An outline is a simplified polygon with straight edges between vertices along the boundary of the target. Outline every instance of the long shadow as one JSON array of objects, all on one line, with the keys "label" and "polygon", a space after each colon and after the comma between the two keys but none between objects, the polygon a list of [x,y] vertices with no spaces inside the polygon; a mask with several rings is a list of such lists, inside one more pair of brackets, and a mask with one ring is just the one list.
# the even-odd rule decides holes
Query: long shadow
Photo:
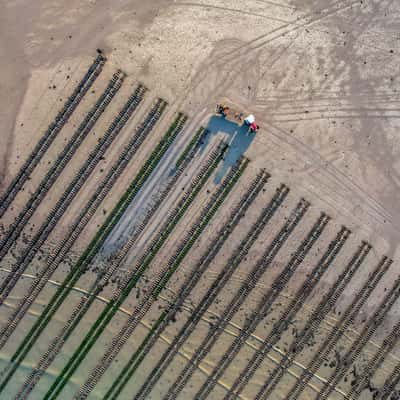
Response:
[{"label": "long shadow", "polygon": [[212,116],[210,119],[206,128],[209,132],[204,141],[200,150],[203,151],[210,141],[211,137],[214,135],[223,134],[227,136],[230,146],[224,158],[223,164],[221,166],[218,170],[214,180],[214,184],[219,184],[227,171],[235,164],[248,148],[255,137],[255,133],[250,133],[247,126],[241,126],[228,120],[221,116]]},{"label": "long shadow", "polygon": [[[214,179],[214,184],[219,184],[227,172],[239,159],[243,155],[254,139],[255,135],[256,134],[248,132],[248,126],[240,126],[222,117],[213,115],[210,119],[206,128],[209,132],[204,138],[199,151],[203,152],[211,141],[211,137],[217,135],[222,135],[226,137],[230,146],[224,157],[223,163],[218,169]],[[132,232],[133,224],[130,229],[130,233],[127,235],[125,231],[121,231],[116,239],[114,239],[107,241],[102,251],[104,255],[108,256],[115,253],[119,249],[120,249]],[[147,202],[144,207],[140,206],[134,218],[135,220],[145,210]],[[167,173],[170,177],[175,173],[175,168],[173,168]],[[120,222],[115,229],[120,226]]]}]

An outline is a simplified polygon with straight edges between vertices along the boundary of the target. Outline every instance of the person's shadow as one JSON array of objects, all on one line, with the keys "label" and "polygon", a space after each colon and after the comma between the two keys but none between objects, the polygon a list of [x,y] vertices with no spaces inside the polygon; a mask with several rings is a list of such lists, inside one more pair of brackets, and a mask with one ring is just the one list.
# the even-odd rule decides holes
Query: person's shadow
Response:
[{"label": "person's shadow", "polygon": [[202,145],[202,151],[208,144],[212,135],[216,135],[220,133],[224,134],[228,136],[227,140],[229,144],[229,148],[225,154],[223,163],[217,172],[214,183],[219,184],[226,173],[239,159],[241,155],[243,155],[255,137],[255,133],[250,133],[248,130],[248,126],[243,125],[239,125],[228,120],[221,116],[217,116],[213,115],[210,119],[206,128],[209,132]]}]

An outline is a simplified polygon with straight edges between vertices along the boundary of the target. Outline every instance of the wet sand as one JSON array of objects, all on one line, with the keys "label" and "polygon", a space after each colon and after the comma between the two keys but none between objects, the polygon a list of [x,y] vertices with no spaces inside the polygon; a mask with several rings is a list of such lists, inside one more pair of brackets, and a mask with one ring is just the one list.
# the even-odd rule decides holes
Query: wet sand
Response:
[{"label": "wet sand", "polygon": [[[342,224],[352,230],[351,237],[296,319],[294,326],[299,331],[314,308],[333,283],[361,240],[367,240],[373,247],[367,261],[314,335],[315,343],[297,358],[290,372],[299,375],[320,342],[329,332],[383,254],[396,261],[339,344],[342,354],[359,335],[366,318],[370,316],[397,274],[400,209],[399,203],[398,122],[399,80],[397,72],[399,61],[399,5],[392,1],[285,1],[177,2],[154,0],[146,3],[135,1],[68,2],[41,0],[31,4],[6,1],[0,13],[0,72],[3,78],[1,106],[0,189],[5,190],[100,48],[108,58],[103,72],[63,129],[1,222],[6,228],[12,222],[68,139],[118,67],[128,74],[120,91],[31,219],[23,235],[31,237],[138,82],[142,82],[149,90],[142,104],[101,161],[46,243],[43,255],[38,255],[25,273],[32,276],[43,268],[43,260],[64,235],[156,98],[163,97],[168,103],[167,111],[72,249],[71,258],[60,266],[29,313],[38,313],[83,250],[167,128],[178,110],[189,115],[188,125],[173,152],[177,153],[201,124],[211,129],[213,138],[206,149],[218,138],[234,139],[233,150],[222,169],[207,184],[210,192],[239,153],[244,152],[251,160],[251,167],[174,276],[163,296],[151,309],[140,326],[94,391],[91,398],[100,398],[154,321],[176,292],[243,190],[245,184],[263,167],[272,175],[265,193],[258,199],[233,237],[223,248],[190,298],[192,306],[198,303],[277,186],[284,181],[291,189],[288,199],[252,249],[247,258],[207,314],[211,321],[219,315],[301,196],[311,202],[311,209],[276,258],[271,274],[264,276],[219,341],[219,347],[201,366],[179,398],[191,398],[244,324],[245,318],[280,271],[322,210],[332,217],[332,223],[281,294],[270,315],[266,317],[213,392],[214,397],[220,399],[258,345]],[[243,132],[234,138],[233,130],[225,124],[226,134],[219,133],[220,125],[212,116],[215,104],[223,96],[254,112],[261,128],[255,138],[244,137]],[[135,292],[130,295],[120,312],[77,372],[64,393],[71,396],[85,380],[86,376],[138,300]],[[105,304],[99,300],[79,327],[76,337],[66,345],[36,389],[34,394],[41,396]],[[107,242],[112,252],[134,225],[134,218],[163,181],[168,171],[163,166]],[[150,397],[158,399],[175,377],[206,333],[209,324],[204,320],[174,361],[169,375],[163,377]],[[201,194],[147,272],[149,280],[172,251],[210,194]],[[397,302],[356,363],[361,370],[400,316],[400,308]],[[129,268],[180,193],[179,188],[157,216],[124,267]],[[8,390],[15,393],[26,373],[46,348],[48,338],[42,337]],[[190,314],[184,310],[153,349],[155,355],[165,348]],[[287,332],[260,369],[271,371],[294,337]],[[27,315],[1,356],[5,362],[35,320]],[[49,337],[60,328],[79,295],[75,291],[49,327]],[[146,359],[136,380],[126,387],[123,398],[136,391],[156,361],[156,356]],[[374,382],[380,385],[400,357],[398,348],[386,360]],[[8,302],[11,307],[27,291],[31,278],[27,275],[14,289]],[[258,371],[242,398],[252,399],[263,380],[263,374]],[[295,381],[292,374],[285,374],[286,384],[281,384],[274,394],[277,399],[285,398],[285,389]],[[97,274],[92,270],[81,278],[77,286],[85,291]],[[10,252],[0,266],[7,270],[16,261]],[[328,377],[332,369],[328,364],[317,372],[319,377]],[[4,322],[12,308],[1,307],[0,318]],[[339,385],[339,391],[348,392],[351,378]],[[301,398],[314,398],[316,392],[311,386]],[[16,256],[26,245],[20,240],[13,252]],[[106,301],[115,285],[109,285],[102,295]],[[323,386],[317,376],[311,383],[316,387]],[[149,283],[144,280],[138,286],[143,292]],[[194,172],[193,168],[183,181],[187,183]],[[331,399],[343,398],[337,391]]]}]

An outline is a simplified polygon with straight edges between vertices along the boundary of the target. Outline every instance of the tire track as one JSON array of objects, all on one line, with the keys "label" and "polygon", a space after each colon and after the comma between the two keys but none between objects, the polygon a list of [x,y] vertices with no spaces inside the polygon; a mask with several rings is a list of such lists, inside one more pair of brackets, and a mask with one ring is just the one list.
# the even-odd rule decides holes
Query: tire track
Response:
[{"label": "tire track", "polygon": [[[395,218],[374,199],[363,190],[360,185],[350,180],[347,176],[332,165],[326,166],[323,158],[309,146],[294,137],[287,134],[278,126],[270,123],[269,126],[270,126],[272,135],[281,140],[288,145],[301,149],[307,160],[315,162],[319,168],[318,171],[326,181],[331,181],[336,185],[344,187],[347,191],[360,199],[360,201],[366,201],[369,207],[383,220],[392,220]],[[373,219],[375,215],[369,213]],[[312,171],[307,173],[312,173],[316,171]],[[324,165],[324,169],[320,167]]]},{"label": "tire track", "polygon": [[237,61],[239,57],[244,57],[248,58],[249,54],[266,45],[300,29],[306,27],[324,19],[332,16],[347,9],[360,4],[359,1],[338,0],[330,7],[319,11],[317,18],[314,12],[312,12],[297,18],[293,21],[284,24],[274,29],[251,40],[224,54],[220,54],[217,60],[208,63],[206,68],[200,71],[198,75],[196,76],[192,86],[196,87],[206,79],[211,70],[215,70],[215,67],[222,66],[220,67],[226,66],[226,64],[235,60]]}]

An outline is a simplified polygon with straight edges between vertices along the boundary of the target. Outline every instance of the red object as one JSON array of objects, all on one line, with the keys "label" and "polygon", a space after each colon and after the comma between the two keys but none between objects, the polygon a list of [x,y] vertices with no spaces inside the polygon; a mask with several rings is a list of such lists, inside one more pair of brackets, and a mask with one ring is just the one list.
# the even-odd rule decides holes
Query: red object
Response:
[{"label": "red object", "polygon": [[258,127],[257,128],[257,124],[254,122],[250,124],[250,129],[254,132],[256,132]]}]

